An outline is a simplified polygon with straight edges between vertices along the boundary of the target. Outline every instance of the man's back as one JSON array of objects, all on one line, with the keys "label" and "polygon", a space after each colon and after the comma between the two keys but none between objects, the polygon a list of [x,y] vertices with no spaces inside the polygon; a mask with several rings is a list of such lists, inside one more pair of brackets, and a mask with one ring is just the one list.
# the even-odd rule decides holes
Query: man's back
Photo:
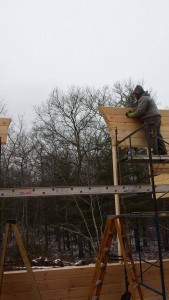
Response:
[{"label": "man's back", "polygon": [[154,101],[147,92],[144,92],[141,96],[138,101],[138,106],[136,110],[133,115],[134,118],[138,118],[142,121],[143,121],[147,118],[155,116],[160,115],[160,113]]}]

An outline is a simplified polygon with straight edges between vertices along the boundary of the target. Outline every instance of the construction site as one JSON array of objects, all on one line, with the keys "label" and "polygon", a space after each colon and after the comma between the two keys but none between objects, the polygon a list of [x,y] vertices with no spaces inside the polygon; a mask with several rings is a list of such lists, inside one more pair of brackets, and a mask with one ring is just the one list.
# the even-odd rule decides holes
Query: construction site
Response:
[{"label": "construction site", "polygon": [[[68,267],[53,269],[32,270],[28,255],[21,236],[19,227],[15,219],[7,219],[5,225],[1,255],[0,276],[0,300],[33,300],[37,299],[52,300],[95,300],[99,299],[103,300],[138,299],[164,299],[169,299],[169,286],[168,282],[169,266],[169,261],[164,254],[163,247],[161,240],[162,230],[161,219],[168,218],[169,212],[165,210],[158,212],[158,201],[168,197],[169,191],[169,171],[168,167],[169,156],[152,155],[150,147],[145,138],[145,128],[136,119],[126,119],[127,108],[117,108],[100,106],[99,110],[107,125],[112,143],[112,153],[114,185],[98,186],[45,187],[5,188],[0,188],[0,199],[13,198],[13,201],[23,196],[27,198],[35,197],[83,195],[106,194],[114,196],[116,213],[108,215],[96,262],[87,266]],[[145,164],[148,170],[150,180],[149,184],[142,183],[126,185],[121,183],[119,179],[120,168],[127,164],[132,169],[133,163]],[[4,271],[8,241],[11,233],[15,238],[25,267],[24,271]],[[154,208],[151,212],[143,211],[132,211],[126,214],[121,214],[120,207],[120,197],[127,197],[131,195],[137,202],[137,196],[149,196]],[[162,118],[161,131],[168,151],[169,148],[169,110],[160,111]],[[0,121],[1,146],[6,143],[8,128],[11,120],[3,117]],[[140,232],[143,222],[150,230],[148,238],[142,238]],[[145,247],[154,249],[155,255],[152,260],[144,252]],[[119,159],[118,154],[120,149],[127,149],[127,155]],[[144,152],[137,155],[132,151],[137,148]],[[134,224],[132,229],[128,228],[129,219]],[[114,253],[115,244],[118,249],[116,259]],[[147,127],[148,134],[155,135]],[[135,239],[132,238],[132,231],[135,235]],[[137,247],[137,253],[132,251]]]}]

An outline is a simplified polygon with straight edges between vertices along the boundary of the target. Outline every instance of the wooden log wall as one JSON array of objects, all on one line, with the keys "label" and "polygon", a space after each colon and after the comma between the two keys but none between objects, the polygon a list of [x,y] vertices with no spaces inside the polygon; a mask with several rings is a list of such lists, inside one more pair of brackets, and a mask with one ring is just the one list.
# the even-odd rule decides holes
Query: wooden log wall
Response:
[{"label": "wooden log wall", "polygon": [[[127,118],[125,114],[132,108],[117,108],[111,107],[99,106],[99,110],[103,117],[108,127],[112,140],[112,145],[116,145],[116,137],[118,142],[120,141],[137,129],[142,125],[137,119]],[[161,116],[161,133],[165,141],[169,144],[169,110],[160,110]],[[144,129],[141,129],[131,137],[131,143],[132,147],[140,147],[147,148],[147,142],[145,137],[145,133]],[[158,164],[153,164],[154,175],[165,174],[169,173],[169,164],[163,163]],[[130,140],[128,139],[118,145],[121,147],[126,147],[126,148],[130,147]],[[169,145],[166,144],[167,151],[169,152]],[[117,130],[117,136],[115,135]]]},{"label": "wooden log wall", "polygon": [[[169,186],[169,174],[161,174],[159,175],[154,177],[155,183],[157,185],[164,184],[168,184]],[[157,200],[159,198],[169,198],[169,193],[164,194],[160,193],[156,194],[156,196]],[[169,192],[169,188],[168,186],[168,190]]]},{"label": "wooden log wall", "polygon": [[8,128],[10,124],[11,120],[10,118],[0,118],[0,130],[1,144],[6,144],[7,136]]},{"label": "wooden log wall", "polygon": [[[35,278],[38,284],[41,296],[43,300],[87,300],[88,291],[94,270],[94,264],[89,266],[77,267],[67,267],[55,269],[40,270],[34,271]],[[4,275],[3,280],[1,300],[34,300],[32,290],[32,286],[28,279],[27,273],[23,270],[18,272],[14,271],[12,272],[6,272]],[[108,265],[100,300],[120,300],[122,295],[125,291],[124,269],[122,264],[117,263]],[[144,282],[147,284],[156,289],[161,289],[160,276],[160,271],[158,267],[153,267],[149,268],[149,264],[145,263],[142,264],[143,270],[150,268],[143,274]],[[169,261],[165,259],[164,264],[165,279],[167,295],[169,297],[169,284],[168,280],[169,272]],[[153,292],[144,288],[143,289],[144,299],[158,299],[157,295]],[[160,295],[159,299],[161,299]]]}]

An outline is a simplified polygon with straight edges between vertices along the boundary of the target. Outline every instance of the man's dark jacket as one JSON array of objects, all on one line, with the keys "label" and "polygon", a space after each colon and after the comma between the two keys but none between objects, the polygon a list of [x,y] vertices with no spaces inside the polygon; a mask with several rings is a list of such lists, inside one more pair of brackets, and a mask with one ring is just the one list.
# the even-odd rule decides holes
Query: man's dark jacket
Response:
[{"label": "man's dark jacket", "polygon": [[138,118],[142,121],[143,121],[148,118],[151,117],[160,115],[160,113],[154,101],[149,95],[147,92],[143,92],[143,93],[140,98],[139,97],[137,109],[133,112],[133,118]]}]

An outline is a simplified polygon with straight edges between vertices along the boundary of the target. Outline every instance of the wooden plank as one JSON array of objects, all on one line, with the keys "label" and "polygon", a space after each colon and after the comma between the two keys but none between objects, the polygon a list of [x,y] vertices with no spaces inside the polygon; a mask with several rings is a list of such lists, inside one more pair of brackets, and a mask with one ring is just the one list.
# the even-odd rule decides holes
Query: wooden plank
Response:
[{"label": "wooden plank", "polygon": [[[112,294],[101,295],[100,298],[100,300],[121,300],[121,297],[124,292],[122,290],[120,293]],[[80,300],[86,300],[88,298],[84,297],[81,297]],[[72,297],[71,300],[79,300],[76,296],[76,298]],[[64,300],[68,300],[68,299],[64,299]],[[70,300],[70,299],[69,297],[69,300]],[[155,300],[154,298],[153,300]]]},{"label": "wooden plank", "polygon": [[6,125],[4,126],[9,126],[11,122],[11,118],[0,118],[0,126]]},{"label": "wooden plank", "polygon": [[[15,294],[10,294],[2,295],[3,298],[1,299],[6,300],[34,300],[33,293],[25,293],[17,294],[13,293]],[[57,299],[59,300],[59,298]]]},{"label": "wooden plank", "polygon": [[167,116],[165,116],[161,115],[161,123],[162,129],[164,125],[167,126],[169,125],[169,117]]},{"label": "wooden plank", "polygon": [[[34,300],[30,292],[29,294],[25,294],[19,295],[16,294],[3,296],[1,299],[2,300]],[[124,292],[124,291],[119,292],[121,293],[111,294],[101,295],[100,300],[121,300],[121,297]],[[144,298],[146,300],[160,300],[161,298],[162,297],[150,291],[145,293]],[[51,295],[46,295],[45,299],[43,294],[43,300],[62,300],[62,299],[56,295],[53,295],[52,299],[50,296]],[[75,297],[71,298],[64,298],[63,300],[79,300],[79,298],[78,297]],[[86,297],[80,297],[80,300],[86,300]],[[167,298],[168,300],[168,297]]]},{"label": "wooden plank", "polygon": [[154,175],[158,175],[162,174],[169,173],[169,169],[157,168],[155,169],[154,170]]},{"label": "wooden plank", "polygon": [[7,135],[8,127],[3,125],[4,126],[0,126],[0,136],[5,135]]},{"label": "wooden plank", "polygon": [[[157,290],[162,291],[161,288],[161,282],[160,278],[157,280],[152,279],[146,280],[144,280],[144,282],[147,286],[148,285],[153,288]],[[167,284],[167,279],[166,282],[166,292],[168,293],[169,292],[169,288]]]},{"label": "wooden plank", "polygon": [[[105,117],[110,116],[111,116],[115,115],[113,116],[120,115],[125,116],[126,112],[130,111],[134,111],[134,109],[129,107],[123,107],[121,108],[117,107],[113,107],[99,106],[98,108],[101,114],[107,116]],[[159,110],[162,117],[164,117],[169,118],[169,110]]]},{"label": "wooden plank", "polygon": [[[155,164],[154,162],[153,167],[153,171],[155,175],[165,174],[169,174],[169,165],[164,163]],[[168,183],[167,181],[166,185]]]},{"label": "wooden plank", "polygon": [[[115,294],[111,294],[101,295],[99,299],[100,300],[121,300],[121,298],[125,291],[121,291],[120,293]],[[77,298],[71,298],[71,300],[77,300]],[[86,300],[86,298],[82,298],[79,300]],[[155,300],[157,299],[152,299]]]},{"label": "wooden plank", "polygon": [[[121,298],[124,292],[121,292],[121,293],[113,295],[101,295],[100,300],[121,300]],[[154,292],[153,294],[147,297],[145,294],[144,300],[161,300],[161,296],[158,295],[154,296]],[[79,300],[86,300],[86,297],[83,297]],[[71,300],[77,300],[77,298],[71,298]],[[67,300],[69,299],[65,299],[63,300]],[[166,299],[169,300],[169,298]]]},{"label": "wooden plank", "polygon": [[[135,127],[136,128],[140,127],[143,123],[138,120],[139,119],[133,118],[128,118],[125,116],[119,115],[117,115],[113,116],[109,116],[106,118],[106,122],[109,128],[110,126],[110,125],[116,128],[117,126],[117,129],[120,123],[125,124],[130,124],[132,128],[132,132],[133,131]],[[162,117],[161,120],[161,126],[163,132],[169,125],[169,122],[168,117]]]},{"label": "wooden plank", "polygon": [[[134,148],[135,147],[140,147],[145,148],[147,145],[145,138],[132,138],[131,146]],[[130,146],[130,142],[128,138],[128,141],[127,139],[118,145],[120,146],[118,147],[127,147],[125,146],[129,147]],[[118,139],[118,143],[119,142],[125,137],[119,137]]]},{"label": "wooden plank", "polygon": [[[153,266],[147,270],[147,268],[147,267],[151,266],[149,265],[147,266],[146,267],[146,268],[143,268],[143,272],[145,269],[144,275],[143,273],[143,277],[145,280],[149,280],[151,279],[155,280],[160,279],[160,267],[155,267]],[[169,276],[169,269],[165,269],[164,267],[164,274],[167,279]],[[143,267],[143,264],[142,265]]]},{"label": "wooden plank", "polygon": [[[129,128],[125,129],[123,124],[123,128],[118,129],[117,139],[120,140],[123,138],[125,138],[128,134],[128,129]],[[143,138],[145,139],[145,132],[143,131],[139,131],[135,133],[131,138],[131,140],[138,138],[138,139]],[[111,136],[115,138],[116,137],[116,133],[115,129],[110,129],[111,135]]]},{"label": "wooden plank", "polygon": [[[72,288],[85,287],[89,287],[92,278],[91,276],[89,277],[82,277],[70,278],[64,279],[56,278],[53,280],[38,281],[37,280],[40,291],[51,290],[63,289],[67,288],[68,289]],[[9,283],[7,283],[3,284],[2,294],[15,293],[19,293],[28,292],[32,291],[32,286],[31,282],[23,282],[23,284],[20,283],[22,282],[13,283],[15,282]],[[124,274],[119,274],[117,273],[115,277],[112,277],[112,275],[106,275],[105,278],[104,283],[105,285],[110,284],[118,284],[124,282]]]},{"label": "wooden plank", "polygon": [[[138,127],[135,123],[134,126],[130,123],[129,122],[125,128],[124,123],[120,123],[122,122],[115,124],[119,127],[117,127],[117,137],[119,141],[119,135],[120,137],[121,133],[125,132],[125,136],[126,136],[133,131],[138,129]],[[169,139],[169,125],[167,128],[166,125],[163,129],[163,139],[165,139],[168,143]],[[144,136],[145,138],[145,133],[144,129],[140,129],[139,131],[135,133],[132,137],[137,137]],[[116,136],[116,128],[113,123],[110,123],[109,130],[109,132],[112,132],[112,135]]]},{"label": "wooden plank", "polygon": [[[42,296],[46,299],[49,299],[46,297],[53,299],[53,296],[54,298],[56,294],[63,298],[64,296],[65,298],[67,294],[67,299],[69,296],[69,299],[74,298],[81,299],[81,297],[86,297],[87,299],[88,291],[88,287],[80,287],[76,288],[73,288],[65,290],[66,289],[62,290],[57,289],[57,294],[55,290],[50,290],[41,292]],[[120,284],[115,284],[103,285],[102,292],[102,294],[106,294],[104,295],[110,294],[114,295],[114,294],[122,292],[120,291],[125,291],[125,283],[118,283]]]},{"label": "wooden plank", "polygon": [[1,140],[1,144],[4,144],[2,145],[6,144],[7,140],[7,135],[1,135],[0,133]]},{"label": "wooden plank", "polygon": [[[31,293],[27,294],[23,294],[17,295],[18,294],[8,295],[4,295],[6,296],[0,299],[3,300],[33,300]],[[51,294],[49,295],[43,295],[43,300],[71,300],[86,300],[87,298],[88,297],[83,297],[77,298],[79,297],[67,298],[61,298],[55,294],[53,293],[52,297],[51,299]],[[124,291],[119,292],[121,293],[111,294],[101,295],[100,300],[121,300],[121,297],[124,292]],[[155,300],[154,298],[153,300]]]},{"label": "wooden plank", "polygon": [[163,174],[156,176],[155,179],[155,184],[169,184],[169,174]]},{"label": "wooden plank", "polygon": [[[124,127],[124,122],[121,122],[119,119],[116,123],[116,127],[114,123],[115,122],[110,122],[109,125],[110,130],[114,130],[115,132],[116,128],[117,127],[119,133],[120,129],[121,131],[125,129],[126,130]],[[128,122],[127,126],[127,130],[131,131],[135,130],[139,127],[138,124],[132,122]],[[143,130],[139,130],[144,133],[144,130],[142,129]]]},{"label": "wooden plank", "polygon": [[[168,171],[168,174],[164,173],[154,177],[155,182],[156,186],[158,184],[165,184],[163,183],[168,184],[169,184],[169,173]],[[155,197],[160,198],[167,198],[169,197],[169,193],[165,194],[160,193],[155,195],[157,196]],[[169,171],[169,169],[167,170]],[[158,170],[157,171],[158,173]]]},{"label": "wooden plank", "polygon": [[2,294],[24,293],[34,292],[33,291],[31,282],[22,282],[22,285],[21,282],[17,282],[19,283],[13,283],[3,284],[2,290]]},{"label": "wooden plank", "polygon": [[[80,276],[81,278],[86,277],[91,277],[93,274],[95,266],[93,263],[92,265],[80,267],[68,267],[53,269],[55,268],[50,268],[46,270],[36,270],[33,272],[35,277],[37,281],[50,280],[54,280],[70,278],[76,278]],[[28,281],[28,277],[26,271],[14,271],[12,272],[5,272],[4,275],[4,279],[3,281],[4,283]],[[111,275],[112,273],[116,273],[120,274],[120,276],[124,275],[124,268],[122,264],[117,263],[113,264],[109,264],[106,273],[107,275]]]}]

